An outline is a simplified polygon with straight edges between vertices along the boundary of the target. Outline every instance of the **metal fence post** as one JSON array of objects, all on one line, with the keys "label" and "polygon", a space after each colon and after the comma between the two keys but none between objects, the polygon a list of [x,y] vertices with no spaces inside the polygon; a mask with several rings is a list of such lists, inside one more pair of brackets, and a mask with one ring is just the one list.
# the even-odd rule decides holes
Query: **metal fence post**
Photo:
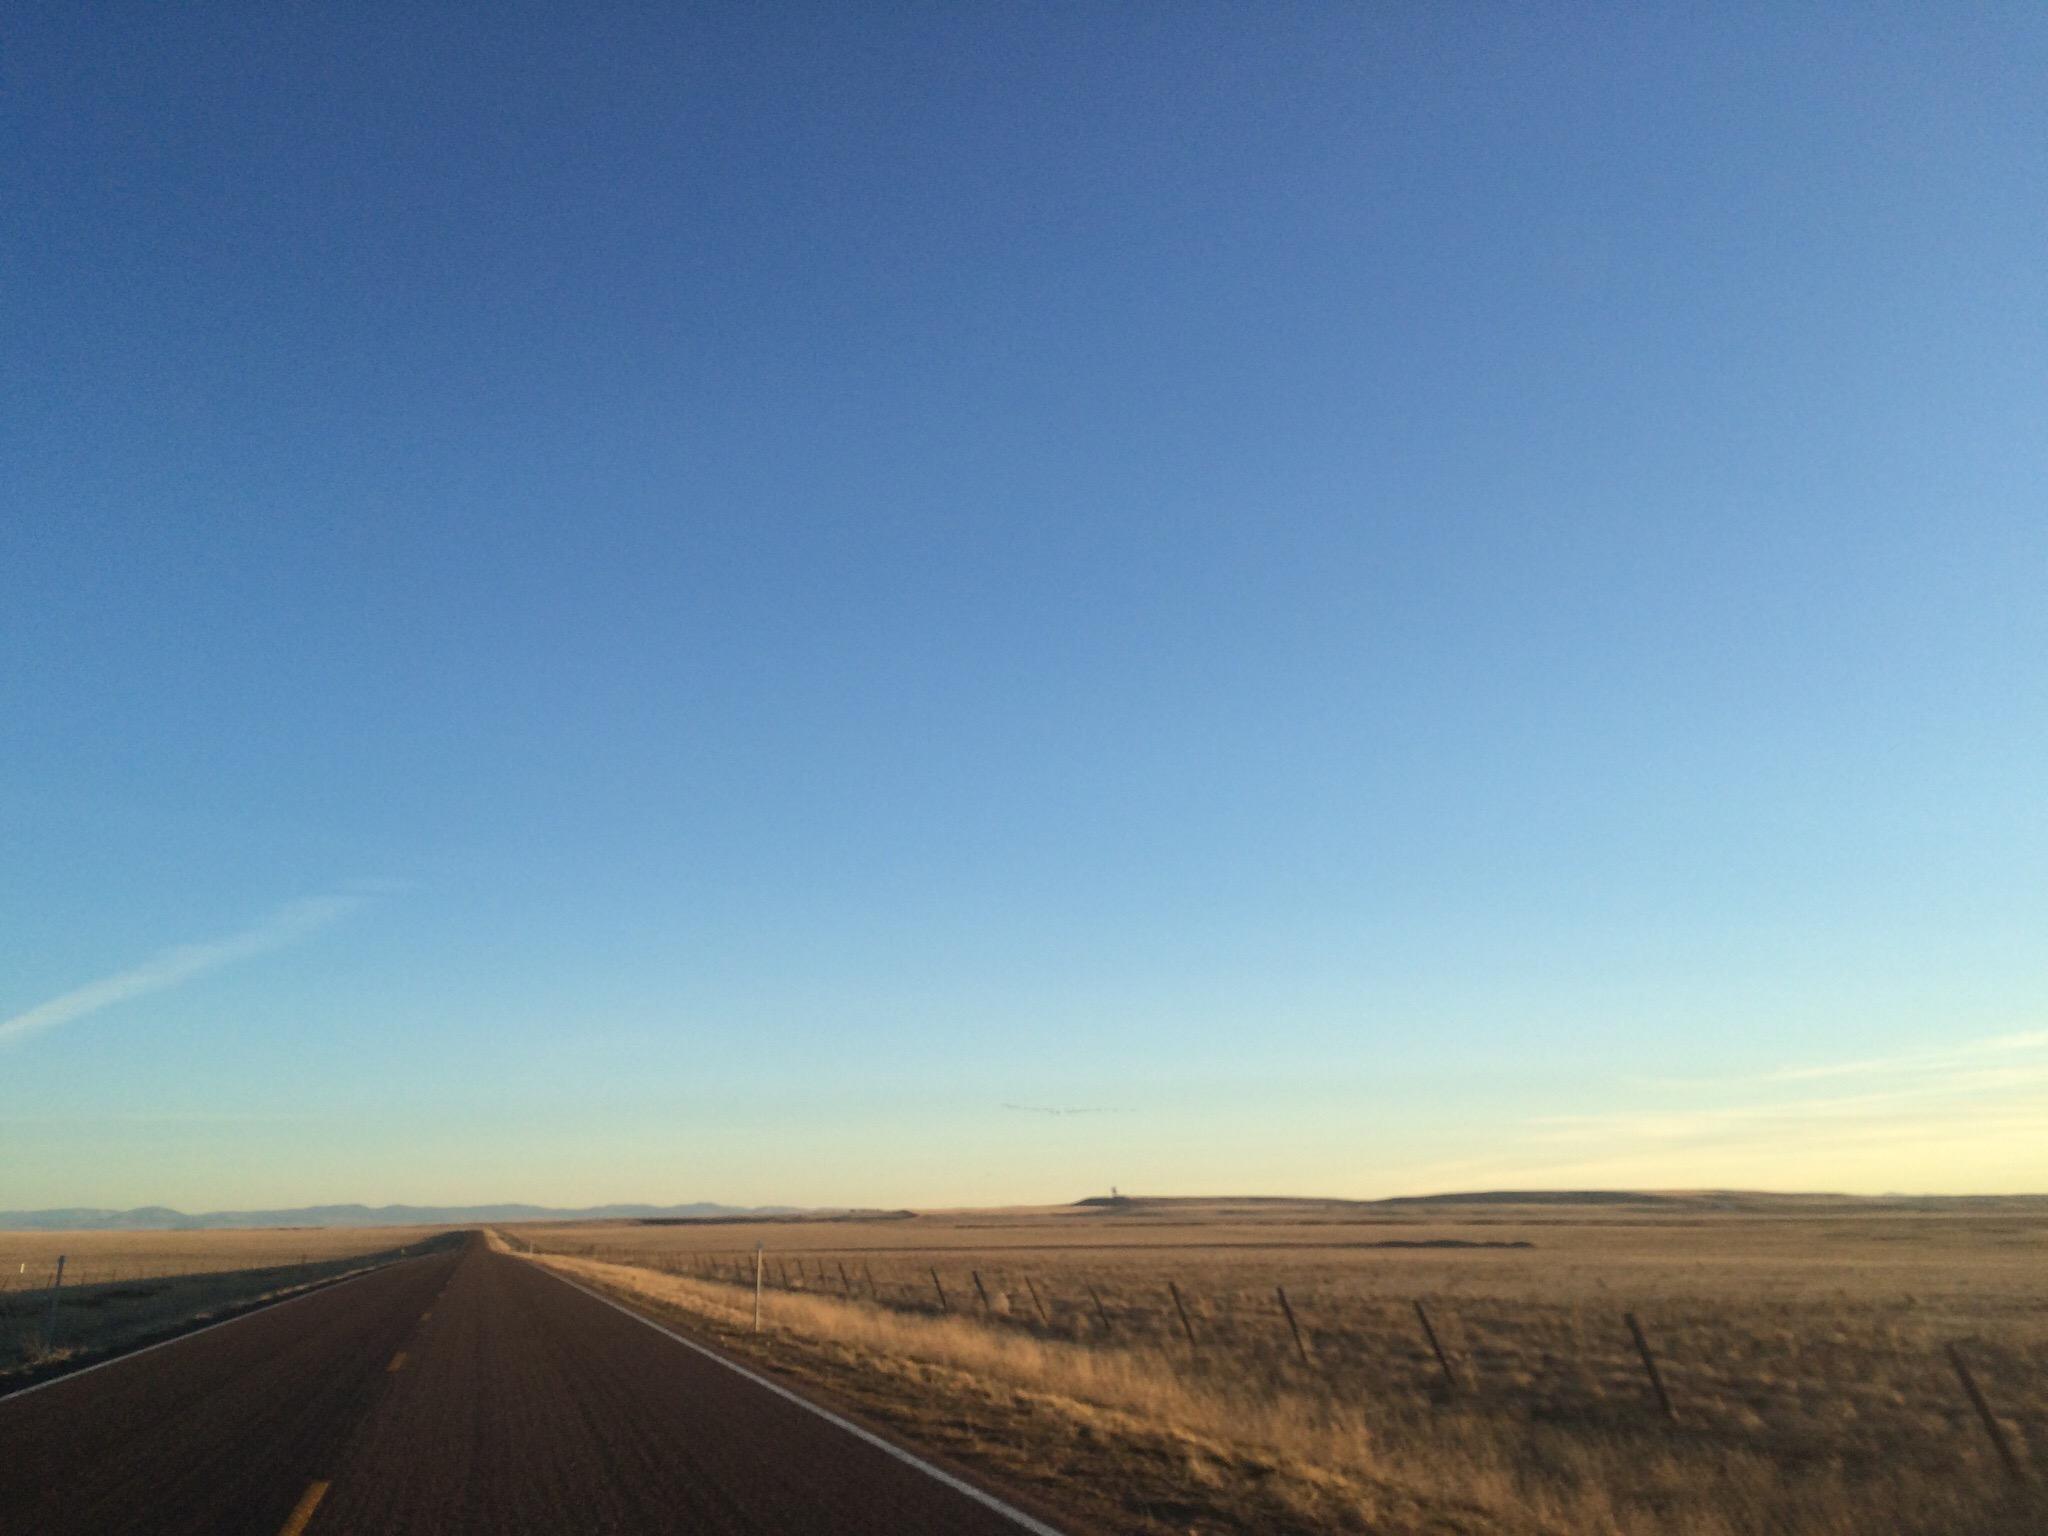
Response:
[{"label": "metal fence post", "polygon": [[1947,1354],[1963,1386],[2008,1474],[2014,1481],[2023,1483],[2027,1480],[2024,1468],[1956,1344],[1952,1342],[1946,1346]]},{"label": "metal fence post", "polygon": [[1418,1300],[1413,1305],[1427,1339],[1443,1374],[1448,1390],[1454,1394],[1459,1391],[1459,1383],[1448,1357],[1440,1341],[1422,1301]]},{"label": "metal fence post", "polygon": [[66,1255],[59,1254],[51,1289],[50,1302],[45,1331],[46,1348],[52,1349],[56,1347],[59,1298],[66,1264]]},{"label": "metal fence post", "polygon": [[1673,1421],[1678,1416],[1644,1332],[1633,1313],[1624,1313],[1624,1319],[1630,1331],[1664,1417]]},{"label": "metal fence post", "polygon": [[1169,1279],[1168,1286],[1181,1324],[1192,1354],[1197,1352],[1198,1348],[1189,1317],[1176,1283]]},{"label": "metal fence post", "polygon": [[1283,1287],[1276,1286],[1276,1293],[1303,1364],[1308,1366],[1311,1362],[1307,1346],[1296,1316]]}]

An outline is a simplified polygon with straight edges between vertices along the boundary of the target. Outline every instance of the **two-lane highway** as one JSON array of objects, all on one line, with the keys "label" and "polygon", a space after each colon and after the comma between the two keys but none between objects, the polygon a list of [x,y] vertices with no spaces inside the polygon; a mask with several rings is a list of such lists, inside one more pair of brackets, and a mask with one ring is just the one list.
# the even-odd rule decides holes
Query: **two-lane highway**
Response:
[{"label": "two-lane highway", "polygon": [[370,1416],[386,1394],[387,1367],[459,1266],[457,1255],[443,1254],[396,1264],[230,1323],[0,1402],[0,1533],[212,1532],[275,1536],[305,1489],[310,1470],[333,1464],[354,1426]]},{"label": "two-lane highway", "polygon": [[1047,1528],[555,1277],[475,1241],[457,1253],[407,1261],[106,1367],[0,1401],[0,1533],[9,1536],[163,1532],[211,1536],[471,1533],[872,1533],[937,1532],[1006,1536]]}]

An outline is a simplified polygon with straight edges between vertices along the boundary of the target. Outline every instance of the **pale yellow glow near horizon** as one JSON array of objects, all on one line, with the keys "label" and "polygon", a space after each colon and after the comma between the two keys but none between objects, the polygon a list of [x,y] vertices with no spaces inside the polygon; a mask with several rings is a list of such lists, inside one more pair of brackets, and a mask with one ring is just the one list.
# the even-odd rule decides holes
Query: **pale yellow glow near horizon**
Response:
[{"label": "pale yellow glow near horizon", "polygon": [[2048,1031],[1992,1036],[1906,1057],[1794,1067],[1729,1082],[1624,1084],[1625,1105],[1595,1113],[1529,1113],[1434,1125],[1428,1115],[1383,1125],[1384,1105],[1328,1093],[1285,1120],[1264,1100],[1065,1120],[961,1109],[879,1115],[843,1107],[794,1108],[762,1127],[695,1124],[690,1116],[522,1118],[513,1137],[502,1117],[474,1117],[370,1136],[352,1118],[308,1116],[215,1127],[205,1122],[1,1125],[0,1207],[165,1204],[188,1210],[270,1208],[336,1203],[601,1205],[621,1202],[939,1208],[1058,1204],[1117,1188],[1147,1195],[1265,1195],[1355,1199],[1496,1189],[1746,1189],[1789,1193],[2020,1194],[2048,1192]]}]

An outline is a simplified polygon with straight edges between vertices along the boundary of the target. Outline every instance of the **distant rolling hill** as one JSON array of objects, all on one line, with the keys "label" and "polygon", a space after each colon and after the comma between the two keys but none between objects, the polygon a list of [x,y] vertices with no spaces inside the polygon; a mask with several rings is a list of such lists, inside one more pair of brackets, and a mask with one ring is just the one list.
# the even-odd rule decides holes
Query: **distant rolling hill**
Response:
[{"label": "distant rolling hill", "polygon": [[1703,1189],[1695,1190],[1658,1190],[1492,1191],[1389,1198],[1372,1204],[1392,1208],[1483,1206],[1566,1207],[1613,1206],[1678,1212],[1703,1210],[1770,1214],[1826,1210],[2035,1211],[2048,1204],[2048,1196],[2033,1194],[2005,1195],[1855,1195],[1838,1193]]},{"label": "distant rolling hill", "polygon": [[1726,1212],[1756,1214],[1887,1211],[1966,1212],[2006,1211],[2036,1213],[2048,1210],[2048,1195],[1862,1195],[1724,1190],[1637,1191],[1623,1190],[1493,1190],[1363,1200],[1275,1196],[1203,1197],[1097,1196],[1075,1201],[1072,1209],[1093,1213],[1159,1217],[1210,1217],[1232,1215],[1244,1218],[1334,1220],[1477,1211],[1607,1208],[1642,1213]]},{"label": "distant rolling hill", "polygon": [[158,1206],[121,1210],[74,1208],[0,1212],[0,1230],[160,1230],[299,1227],[461,1226],[528,1221],[572,1221],[629,1219],[682,1219],[791,1214],[791,1207],[776,1207],[754,1210],[705,1202],[674,1205],[622,1204],[580,1208],[557,1208],[520,1204],[433,1207],[400,1205],[374,1207],[352,1204],[285,1209],[188,1213]]}]

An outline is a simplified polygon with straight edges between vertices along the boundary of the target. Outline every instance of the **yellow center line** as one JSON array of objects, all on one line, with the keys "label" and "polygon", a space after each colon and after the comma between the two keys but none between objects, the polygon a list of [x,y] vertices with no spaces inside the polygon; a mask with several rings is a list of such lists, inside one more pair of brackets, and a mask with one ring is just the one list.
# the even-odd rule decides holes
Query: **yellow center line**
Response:
[{"label": "yellow center line", "polygon": [[327,1481],[315,1481],[309,1485],[280,1530],[279,1536],[301,1536],[317,1507],[331,1486]]},{"label": "yellow center line", "polygon": [[387,1368],[387,1373],[396,1372],[404,1366],[407,1360],[407,1353],[401,1350],[393,1358]]}]

